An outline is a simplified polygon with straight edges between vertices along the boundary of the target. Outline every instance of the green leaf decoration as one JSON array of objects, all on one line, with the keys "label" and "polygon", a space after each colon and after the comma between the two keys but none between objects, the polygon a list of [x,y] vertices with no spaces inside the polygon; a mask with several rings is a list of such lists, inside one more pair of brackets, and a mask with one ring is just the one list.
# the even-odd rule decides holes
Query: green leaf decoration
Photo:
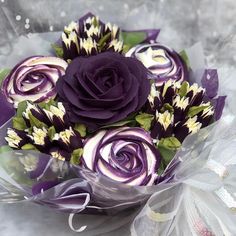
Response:
[{"label": "green leaf decoration", "polygon": [[127,53],[131,47],[128,45],[123,45],[123,53]]},{"label": "green leaf decoration", "polygon": [[20,148],[23,150],[37,150],[37,148],[33,145],[29,143],[24,145]]},{"label": "green leaf decoration", "polygon": [[99,48],[102,49],[104,46],[106,42],[111,36],[111,32],[108,33],[101,38],[98,43]]},{"label": "green leaf decoration", "polygon": [[101,127],[104,128],[119,127],[126,126],[124,125],[136,123],[136,121],[132,119],[133,120],[125,120],[118,122],[108,125]]},{"label": "green leaf decoration", "polygon": [[161,166],[160,172],[161,171],[162,173],[174,157],[176,153],[176,151],[169,149],[161,145],[158,145],[158,149],[162,157]]},{"label": "green leaf decoration", "polygon": [[137,115],[135,118],[138,123],[139,123],[142,128],[148,131],[150,130],[152,121],[153,121],[154,117],[155,116],[150,114],[144,113],[140,113],[142,114]]},{"label": "green leaf decoration", "polygon": [[3,81],[10,72],[12,70],[8,69],[1,69],[0,72],[0,87]]},{"label": "green leaf decoration", "polygon": [[46,102],[42,102],[38,103],[39,107],[43,109],[50,110],[50,106],[56,106],[57,104],[57,102],[53,99],[51,99]]},{"label": "green leaf decoration", "polygon": [[162,175],[165,169],[165,166],[163,161],[161,161],[159,168],[157,172],[157,173],[159,176]]},{"label": "green leaf decoration", "polygon": [[83,124],[77,124],[79,123],[75,124],[74,129],[78,132],[80,133],[81,137],[85,137],[86,135],[86,126]]},{"label": "green leaf decoration", "polygon": [[71,164],[78,165],[79,165],[80,161],[80,157],[81,157],[83,153],[83,149],[81,148],[77,149],[75,149],[72,154],[71,157],[71,161],[70,159]]},{"label": "green leaf decoration", "polygon": [[123,53],[124,51],[124,53],[128,51],[131,48],[144,41],[146,37],[146,33],[144,32],[127,32],[121,31],[121,32],[120,36],[124,43]]},{"label": "green leaf decoration", "polygon": [[56,133],[55,127],[53,126],[51,126],[48,130],[48,135],[50,139],[50,141],[53,141],[53,139]]},{"label": "green leaf decoration", "polygon": [[57,57],[63,58],[63,50],[62,46],[59,45],[55,43],[53,44],[51,44],[51,46],[53,49]]},{"label": "green leaf decoration", "polygon": [[189,83],[185,81],[184,81],[181,86],[178,92],[178,94],[182,97],[186,96],[189,88]]},{"label": "green leaf decoration", "polygon": [[176,150],[181,147],[181,142],[175,137],[166,137],[168,138],[163,138],[159,141],[158,146],[160,145],[169,149]]},{"label": "green leaf decoration", "polygon": [[27,101],[23,101],[19,103],[18,106],[17,111],[17,115],[15,116],[19,117],[22,117],[22,113],[25,112],[25,111],[27,107]]},{"label": "green leaf decoration", "polygon": [[188,114],[188,117],[193,117],[205,109],[209,107],[210,106],[193,106],[189,108],[188,112],[187,116]]},{"label": "green leaf decoration", "polygon": [[189,69],[191,68],[189,59],[185,50],[182,50],[179,54],[182,59],[186,65],[188,70]]},{"label": "green leaf decoration", "polygon": [[94,27],[98,27],[99,26],[99,22],[96,17],[94,17],[92,23]]},{"label": "green leaf decoration", "polygon": [[0,154],[14,150],[7,145],[3,145],[5,146],[1,146],[0,149]]},{"label": "green leaf decoration", "polygon": [[173,137],[170,137],[166,138],[162,138],[159,142],[157,147],[162,157],[162,162],[160,171],[162,171],[163,172],[168,164],[169,164],[174,157],[176,153],[176,152],[181,146],[181,144],[177,138]]},{"label": "green leaf decoration", "polygon": [[161,109],[160,111],[163,113],[166,111],[170,111],[168,112],[172,113],[174,112],[174,109],[169,103],[165,103]]},{"label": "green leaf decoration", "polygon": [[32,127],[35,126],[38,128],[42,128],[41,129],[44,127],[47,127],[47,125],[40,121],[30,113],[28,114],[29,118],[30,124]]},{"label": "green leaf decoration", "polygon": [[13,123],[13,128],[17,129],[18,130],[22,130],[22,131],[26,129],[27,127],[25,121],[22,117],[16,117],[18,116],[14,117],[13,116],[12,125]]}]

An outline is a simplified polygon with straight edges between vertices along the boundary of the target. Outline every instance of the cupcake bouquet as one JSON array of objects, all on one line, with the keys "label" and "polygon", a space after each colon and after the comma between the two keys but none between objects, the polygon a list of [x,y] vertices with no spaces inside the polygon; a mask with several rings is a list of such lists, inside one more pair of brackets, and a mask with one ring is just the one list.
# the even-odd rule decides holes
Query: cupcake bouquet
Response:
[{"label": "cupcake bouquet", "polygon": [[[159,30],[124,31],[114,24],[102,22],[98,17],[90,13],[65,27],[58,41],[52,43],[54,53],[46,55],[33,55],[20,61],[12,70],[5,69],[1,71],[1,133],[0,184],[6,190],[5,201],[10,202],[25,200],[32,201],[74,214],[81,212],[93,212],[103,214],[114,214],[129,208],[136,208],[145,203],[152,196],[159,192],[161,188],[177,182],[179,170],[185,166],[184,156],[190,149],[185,150],[183,146],[197,145],[199,134],[203,135],[202,144],[212,131],[209,127],[221,117],[226,97],[218,95],[219,82],[216,69],[205,69],[199,78],[194,74],[187,53],[183,51],[179,53],[158,41]],[[186,164],[196,159],[187,158]]]}]

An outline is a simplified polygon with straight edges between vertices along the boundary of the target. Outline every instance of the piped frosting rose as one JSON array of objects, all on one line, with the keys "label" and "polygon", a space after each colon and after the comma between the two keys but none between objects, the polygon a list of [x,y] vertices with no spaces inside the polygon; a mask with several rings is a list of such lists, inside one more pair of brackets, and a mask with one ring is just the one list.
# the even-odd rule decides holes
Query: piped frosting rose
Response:
[{"label": "piped frosting rose", "polygon": [[125,118],[132,113],[139,110],[143,106],[147,99],[150,89],[150,82],[147,77],[147,70],[141,62],[133,58],[128,58],[113,52],[106,52],[85,58],[79,57],[73,60],[69,65],[65,73],[57,83],[57,90],[59,98],[64,104],[66,107],[71,121],[75,123],[79,122],[86,125],[91,130],[95,130],[99,127],[117,122]]},{"label": "piped frosting rose", "polygon": [[5,79],[2,84],[2,93],[7,97],[8,102],[13,103],[16,108],[19,102],[26,100],[28,100],[36,103],[48,100],[56,96],[55,85],[59,77],[63,75],[68,64],[63,60],[59,58],[53,57],[38,56],[34,56],[25,59],[25,60],[15,66],[10,73]]},{"label": "piped frosting rose", "polygon": [[178,53],[172,49],[166,46],[159,43],[152,44],[144,44],[138,45],[127,52],[126,57],[133,57],[139,60],[143,63],[145,67],[149,69],[150,73],[150,78],[155,80],[157,85],[162,85],[166,80],[181,81],[186,80],[187,74],[187,69],[185,64]]},{"label": "piped frosting rose", "polygon": [[152,185],[157,177],[157,171],[160,164],[160,154],[153,144],[150,136],[148,132],[141,128],[135,128],[123,127],[113,130],[103,130],[87,140],[84,146],[84,150],[82,158],[81,157],[83,167],[85,167],[91,170],[102,174],[116,181],[130,185]]}]

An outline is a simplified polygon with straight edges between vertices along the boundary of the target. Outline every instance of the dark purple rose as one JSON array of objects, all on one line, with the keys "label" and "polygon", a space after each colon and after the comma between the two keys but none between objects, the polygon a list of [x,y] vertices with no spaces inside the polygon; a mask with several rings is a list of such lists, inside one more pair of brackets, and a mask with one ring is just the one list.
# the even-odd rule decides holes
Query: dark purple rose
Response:
[{"label": "dark purple rose", "polygon": [[125,57],[117,53],[111,52],[107,52],[85,58],[79,57],[73,60],[69,65],[64,76],[61,77],[58,81],[56,87],[60,100],[64,102],[64,104],[68,110],[71,121],[75,123],[79,122],[87,125],[89,129],[94,130],[99,127],[113,123],[122,120],[132,113],[139,110],[143,106],[147,99],[150,89],[150,82],[147,78],[147,69],[137,59]]},{"label": "dark purple rose", "polygon": [[160,163],[160,155],[153,143],[150,134],[141,128],[122,127],[114,130],[103,130],[99,132],[94,136],[87,140],[84,146],[84,150],[82,160],[82,165],[91,170],[102,174],[116,181],[130,185],[152,185],[158,176],[157,173]]},{"label": "dark purple rose", "polygon": [[170,79],[174,81],[181,81],[186,80],[188,75],[186,66],[179,54],[172,49],[166,46],[159,43],[154,43],[152,44],[141,44],[134,47],[129,50],[126,56],[131,57],[137,58],[139,60],[148,68],[151,73],[150,78],[155,80],[156,85],[160,86],[166,81]]}]

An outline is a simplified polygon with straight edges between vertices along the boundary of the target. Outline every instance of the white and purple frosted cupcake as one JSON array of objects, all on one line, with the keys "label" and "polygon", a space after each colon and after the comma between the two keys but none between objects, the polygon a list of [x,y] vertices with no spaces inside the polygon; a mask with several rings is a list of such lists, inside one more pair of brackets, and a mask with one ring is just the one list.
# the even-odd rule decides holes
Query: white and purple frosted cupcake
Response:
[{"label": "white and purple frosted cupcake", "polygon": [[182,59],[178,53],[172,49],[166,46],[159,43],[155,43],[151,44],[141,44],[134,47],[129,50],[126,55],[128,57],[133,57],[139,60],[143,63],[146,68],[148,68],[150,72],[149,77],[150,79],[154,79],[156,81],[156,85],[160,86],[165,82],[169,80],[178,81],[182,81],[187,80],[188,72],[187,67]]},{"label": "white and purple frosted cupcake", "polygon": [[115,181],[134,186],[148,186],[153,185],[158,176],[157,172],[160,165],[161,158],[159,152],[153,144],[150,134],[141,128],[133,127],[134,128],[127,127],[123,127],[112,130],[103,130],[87,140],[84,146],[84,150],[82,158],[82,166],[91,170],[92,171],[99,173]]}]

